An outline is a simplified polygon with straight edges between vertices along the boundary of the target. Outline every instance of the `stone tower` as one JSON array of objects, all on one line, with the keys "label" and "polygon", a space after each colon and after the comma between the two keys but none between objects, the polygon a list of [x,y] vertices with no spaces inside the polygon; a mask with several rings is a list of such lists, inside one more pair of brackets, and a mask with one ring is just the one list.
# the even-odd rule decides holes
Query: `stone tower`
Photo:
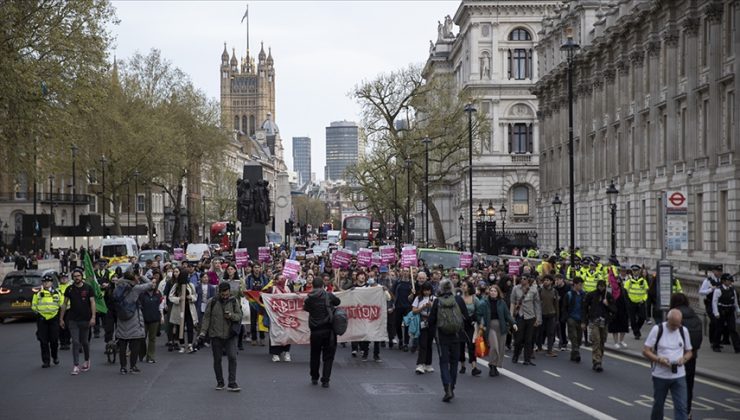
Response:
[{"label": "stone tower", "polygon": [[220,96],[222,123],[226,128],[240,131],[246,135],[253,136],[270,114],[275,120],[275,76],[274,61],[270,49],[265,53],[263,43],[257,58],[258,59],[256,67],[248,48],[245,56],[238,60],[234,48],[230,57],[225,43],[221,58],[220,74]]}]

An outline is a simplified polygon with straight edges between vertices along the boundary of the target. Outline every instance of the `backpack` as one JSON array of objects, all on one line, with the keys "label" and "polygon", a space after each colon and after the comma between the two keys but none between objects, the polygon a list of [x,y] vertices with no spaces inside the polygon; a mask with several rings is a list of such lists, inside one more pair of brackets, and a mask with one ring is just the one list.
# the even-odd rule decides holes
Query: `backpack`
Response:
[{"label": "backpack", "polygon": [[327,307],[328,314],[328,320],[331,325],[334,332],[337,336],[343,335],[346,331],[348,327],[348,317],[346,311],[340,308],[336,307],[331,304],[328,292],[325,292],[325,299]]},{"label": "backpack", "polygon": [[689,308],[688,314],[682,310],[683,315],[683,320],[682,325],[688,330],[691,343],[692,347],[694,351],[699,350],[703,340],[703,327],[701,319]]},{"label": "backpack", "polygon": [[454,296],[451,295],[446,297],[441,297],[437,300],[439,301],[437,323],[437,327],[443,334],[454,334],[460,331],[463,327],[463,317],[460,309]]},{"label": "backpack", "polygon": [[114,289],[113,296],[113,302],[117,318],[122,321],[126,321],[132,318],[136,315],[138,308],[138,301],[130,302],[126,299],[132,289],[130,286],[119,286]]},{"label": "backpack", "polygon": [[[658,324],[658,330],[655,344],[653,347],[653,351],[657,356],[658,352],[658,344],[663,334],[663,330],[664,330],[663,326],[664,322],[662,322]],[[679,329],[684,349],[686,348],[686,340],[684,335],[683,326]]]}]

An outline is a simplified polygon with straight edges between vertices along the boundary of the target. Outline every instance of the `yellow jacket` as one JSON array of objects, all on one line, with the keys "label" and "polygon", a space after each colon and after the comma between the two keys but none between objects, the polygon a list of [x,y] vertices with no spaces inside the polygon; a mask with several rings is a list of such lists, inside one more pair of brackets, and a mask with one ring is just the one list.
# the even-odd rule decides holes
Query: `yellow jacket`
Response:
[{"label": "yellow jacket", "polygon": [[647,280],[641,277],[636,279],[630,277],[624,284],[624,287],[627,293],[629,300],[634,303],[641,303],[646,301],[648,296],[647,294],[649,287]]},{"label": "yellow jacket", "polygon": [[42,289],[34,295],[32,301],[32,310],[40,315],[47,320],[54,318],[59,312],[63,299],[63,295],[57,290],[53,288],[48,290]]}]

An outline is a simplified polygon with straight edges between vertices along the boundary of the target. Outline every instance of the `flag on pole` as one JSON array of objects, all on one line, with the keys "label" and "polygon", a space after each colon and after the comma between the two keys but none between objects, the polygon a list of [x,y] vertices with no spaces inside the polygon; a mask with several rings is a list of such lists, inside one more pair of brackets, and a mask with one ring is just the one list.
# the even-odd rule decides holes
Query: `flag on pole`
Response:
[{"label": "flag on pole", "polygon": [[240,23],[243,23],[245,19],[248,19],[248,5],[247,3],[245,14],[244,14]]},{"label": "flag on pole", "polygon": [[94,271],[91,259],[89,253],[85,251],[83,261],[85,282],[93,288],[95,295],[96,311],[103,314],[106,314],[108,310],[103,295],[103,293],[97,280]]}]

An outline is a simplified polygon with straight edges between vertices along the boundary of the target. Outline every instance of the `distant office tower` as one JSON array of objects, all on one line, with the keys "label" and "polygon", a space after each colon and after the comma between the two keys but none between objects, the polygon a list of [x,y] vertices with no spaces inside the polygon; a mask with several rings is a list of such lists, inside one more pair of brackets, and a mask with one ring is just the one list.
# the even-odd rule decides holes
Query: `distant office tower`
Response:
[{"label": "distant office tower", "polygon": [[359,135],[359,128],[355,122],[345,121],[338,122],[332,122],[329,127],[326,127],[326,165],[325,176],[327,180],[338,180],[345,179],[345,170],[351,165],[358,163]]},{"label": "distant office tower", "polygon": [[293,151],[293,170],[298,173],[299,184],[302,185],[311,180],[311,139],[308,137],[292,137]]}]

